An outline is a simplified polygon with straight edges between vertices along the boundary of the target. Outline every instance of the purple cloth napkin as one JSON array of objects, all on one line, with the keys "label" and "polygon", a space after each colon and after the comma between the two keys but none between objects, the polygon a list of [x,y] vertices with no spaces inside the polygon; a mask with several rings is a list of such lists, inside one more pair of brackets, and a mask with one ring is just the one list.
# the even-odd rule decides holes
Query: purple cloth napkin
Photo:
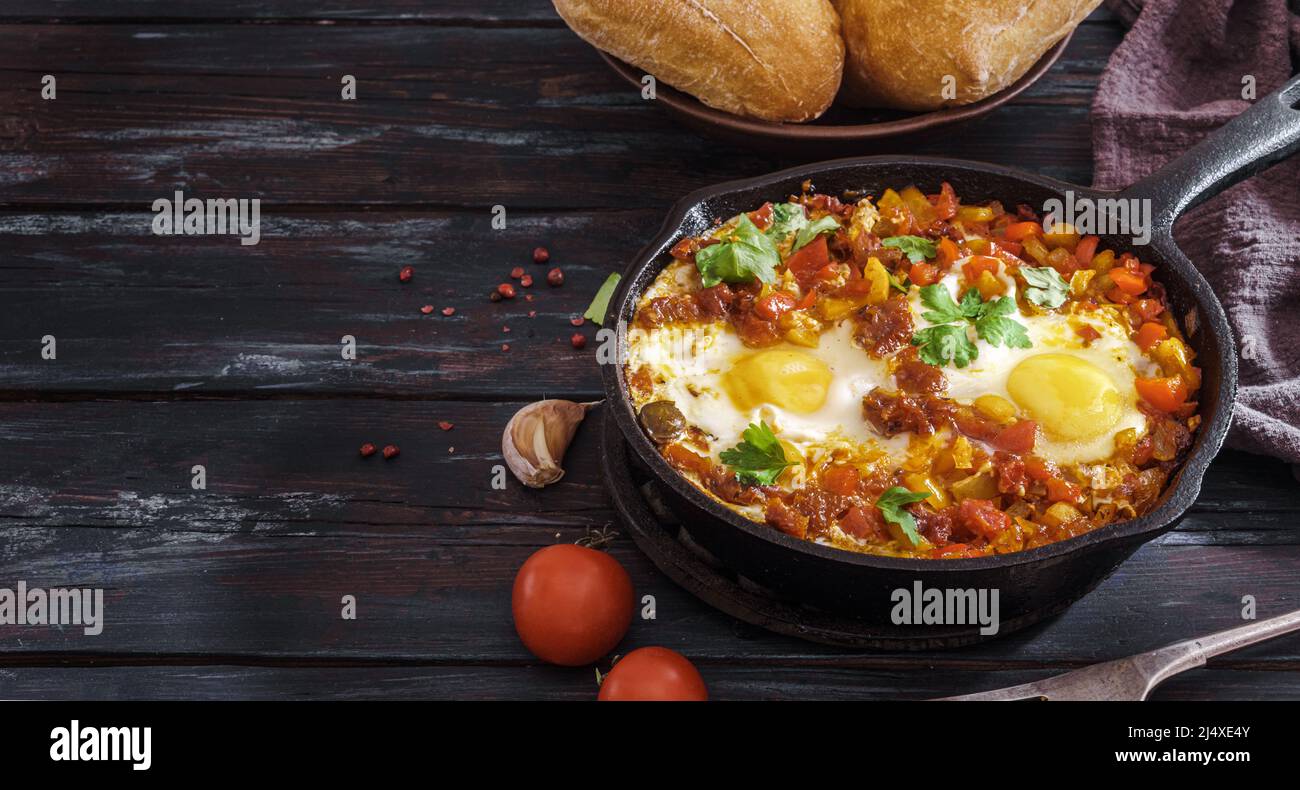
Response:
[{"label": "purple cloth napkin", "polygon": [[[1300,54],[1300,17],[1288,10],[1286,0],[1106,0],[1108,7],[1133,26],[1106,66],[1092,109],[1096,187],[1111,189],[1128,186],[1186,150],[1208,133],[1250,106],[1242,96],[1244,75],[1254,76],[1257,98],[1279,89],[1292,73],[1293,49]],[[1236,334],[1240,360],[1240,387],[1228,446],[1300,464],[1300,155],[1247,180],[1186,214],[1176,225],[1175,238],[1186,255],[1208,279],[1222,303]]]}]

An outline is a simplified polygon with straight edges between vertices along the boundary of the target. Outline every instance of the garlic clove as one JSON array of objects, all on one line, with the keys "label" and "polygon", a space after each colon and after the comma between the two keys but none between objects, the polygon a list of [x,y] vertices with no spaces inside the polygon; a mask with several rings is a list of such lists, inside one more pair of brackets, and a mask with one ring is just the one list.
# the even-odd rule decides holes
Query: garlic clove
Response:
[{"label": "garlic clove", "polygon": [[586,413],[595,403],[582,404],[561,399],[547,399],[530,404],[520,409],[511,419],[503,432],[502,443],[503,456],[512,473],[526,486],[540,488],[560,480],[565,473],[561,465],[564,455]]}]

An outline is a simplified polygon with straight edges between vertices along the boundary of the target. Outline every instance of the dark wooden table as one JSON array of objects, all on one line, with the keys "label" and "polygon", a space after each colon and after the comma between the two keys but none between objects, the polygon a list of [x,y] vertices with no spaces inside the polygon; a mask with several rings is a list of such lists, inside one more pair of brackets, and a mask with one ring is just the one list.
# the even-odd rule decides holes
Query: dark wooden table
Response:
[{"label": "dark wooden table", "polygon": [[[579,432],[563,483],[541,492],[490,486],[503,424],[518,406],[542,395],[591,400],[600,390],[593,348],[573,350],[569,320],[649,237],[674,198],[702,185],[794,164],[699,138],[627,89],[543,2],[389,0],[378,7],[336,0],[176,4],[169,0],[7,0],[0,8],[0,520],[0,585],[104,587],[107,625],[97,638],[72,628],[0,627],[0,698],[240,697],[297,698],[593,698],[593,671],[541,667],[515,638],[508,608],[513,572],[536,547],[576,539],[615,520],[597,469],[594,429]],[[1100,588],[1055,620],[979,648],[917,654],[839,650],[764,633],[710,609],[664,579],[624,536],[611,547],[642,592],[657,596],[657,620],[636,622],[623,647],[666,644],[697,660],[716,698],[917,698],[1016,683],[1240,623],[1243,596],[1254,596],[1261,617],[1300,607],[1300,495],[1286,465],[1226,451],[1208,474],[1202,498],[1180,529],[1143,548]],[[1089,100],[1122,27],[1101,12],[1082,25],[1058,66],[1016,102],[966,127],[923,142],[896,140],[862,153],[915,151],[1003,162],[1083,183],[1090,181]],[[1227,655],[1162,687],[1160,698],[1300,698],[1300,637]],[[261,198],[263,241],[247,248],[232,237],[151,236],[151,202],[180,188],[189,196]],[[534,301],[489,302],[486,295],[517,264],[538,277]],[[547,245],[568,283],[547,289],[529,251]],[[401,445],[399,459],[359,458],[362,442]],[[343,74],[358,78],[357,101],[339,99]],[[340,337],[356,336],[358,359],[340,359]],[[357,596],[358,619],[340,619],[343,595]],[[56,75],[57,99],[40,99],[42,75]],[[192,465],[206,466],[207,490],[191,489]],[[42,336],[57,337],[57,360],[41,358]],[[423,304],[456,307],[453,317],[420,314]],[[495,205],[506,206],[507,228],[491,228]],[[409,285],[396,280],[403,264],[417,270]]]}]

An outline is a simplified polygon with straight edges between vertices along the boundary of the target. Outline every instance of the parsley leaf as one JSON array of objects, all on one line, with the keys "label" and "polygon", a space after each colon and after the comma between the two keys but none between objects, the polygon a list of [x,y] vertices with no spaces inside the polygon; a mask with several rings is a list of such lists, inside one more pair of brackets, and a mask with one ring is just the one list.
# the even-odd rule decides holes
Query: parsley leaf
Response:
[{"label": "parsley leaf", "polygon": [[783,239],[789,234],[799,230],[806,226],[808,222],[803,206],[796,203],[781,203],[772,205],[773,221],[766,234],[777,239]]},{"label": "parsley leaf", "polygon": [[892,274],[889,274],[889,282],[890,286],[904,294],[910,294],[910,279],[905,275],[901,280]]},{"label": "parsley leaf", "polygon": [[1065,302],[1069,292],[1069,286],[1056,269],[1050,267],[1035,267],[1021,266],[1019,270],[1030,287],[1026,289],[1025,295],[1029,301],[1039,306],[1051,309],[1057,308]]},{"label": "parsley leaf", "polygon": [[918,352],[920,359],[926,363],[940,367],[952,361],[958,368],[962,368],[978,357],[978,349],[969,339],[965,323],[960,324],[942,324],[926,328],[916,333],[912,339],[912,344],[919,347]]},{"label": "parsley leaf", "polygon": [[912,339],[923,362],[941,367],[951,361],[957,368],[962,368],[978,357],[978,347],[971,343],[966,327],[973,324],[978,337],[993,346],[1005,345],[1016,348],[1031,348],[1032,344],[1023,325],[1007,316],[1015,311],[1015,302],[1009,297],[1003,297],[987,302],[982,301],[978,290],[972,287],[965,292],[960,303],[955,302],[947,288],[937,283],[920,289],[921,302],[932,309],[921,314],[923,318],[935,325],[917,332]]},{"label": "parsley leaf", "polygon": [[757,425],[751,423],[743,433],[743,441],[735,447],[720,453],[720,459],[735,470],[737,480],[741,483],[755,485],[771,485],[784,469],[795,464],[786,460],[784,450],[769,426],[761,420]]},{"label": "parsley leaf", "polygon": [[1023,325],[1009,318],[994,316],[979,319],[975,324],[978,336],[995,347],[1004,344],[1008,347],[1019,348],[1031,348],[1032,344]]},{"label": "parsley leaf", "polygon": [[695,259],[704,287],[711,287],[722,282],[735,283],[750,283],[755,277],[766,284],[776,280],[776,268],[780,262],[779,255],[771,239],[760,231],[745,214],[741,214],[737,224],[728,240],[701,248],[696,254]]},{"label": "parsley leaf", "polygon": [[906,236],[895,236],[886,238],[881,241],[881,246],[896,248],[906,254],[910,262],[918,263],[926,259],[934,258],[937,253],[937,247],[935,242],[922,237],[908,235]]},{"label": "parsley leaf", "polygon": [[833,232],[839,229],[839,223],[832,215],[827,215],[801,228],[798,232],[791,252],[795,251],[811,242],[820,234],[824,232]]},{"label": "parsley leaf", "polygon": [[876,505],[885,520],[900,527],[913,546],[919,546],[922,539],[917,531],[914,517],[904,508],[908,505],[922,501],[930,497],[930,493],[914,493],[900,486],[894,486],[883,493],[877,501]]},{"label": "parsley leaf", "polygon": [[980,309],[980,314],[975,320],[975,328],[978,336],[995,347],[1004,344],[1008,347],[1021,348],[1031,348],[1032,344],[1023,325],[1016,321],[1005,316],[1015,311],[1014,304],[1011,298],[1005,296],[991,302],[984,303]]},{"label": "parsley leaf", "polygon": [[[977,301],[978,308],[967,316],[973,320],[976,320],[987,317],[1005,316],[1015,312],[1015,305],[1013,300],[1009,297],[1004,296],[991,301],[981,303]],[[967,296],[978,293],[974,288],[967,292]]]},{"label": "parsley leaf", "polygon": [[961,307],[962,313],[964,317],[971,320],[975,320],[983,315],[986,305],[982,300],[980,293],[976,288],[972,287],[966,291],[962,298]]},{"label": "parsley leaf", "polygon": [[972,288],[966,292],[960,305],[954,301],[951,294],[946,287],[940,284],[933,284],[920,288],[920,297],[923,304],[932,309],[923,313],[922,317],[931,323],[942,324],[976,317],[981,303],[977,289]]},{"label": "parsley leaf", "polygon": [[610,300],[617,286],[621,279],[621,275],[617,273],[611,273],[601,286],[584,314],[585,318],[603,326],[603,324]]}]

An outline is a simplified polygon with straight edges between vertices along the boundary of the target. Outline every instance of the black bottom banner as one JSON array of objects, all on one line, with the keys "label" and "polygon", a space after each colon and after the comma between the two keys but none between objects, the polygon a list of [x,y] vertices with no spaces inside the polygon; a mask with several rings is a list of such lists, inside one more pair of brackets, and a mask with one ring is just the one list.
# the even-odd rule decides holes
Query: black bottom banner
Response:
[{"label": "black bottom banner", "polygon": [[305,703],[47,703],[31,702],[0,705],[0,739],[4,768],[47,777],[112,775],[129,780],[154,776],[220,778],[285,774],[331,778],[370,775],[378,769],[479,768],[492,773],[525,769],[531,757],[549,768],[567,759],[584,771],[601,758],[618,758],[633,775],[695,757],[720,760],[738,769],[774,761],[811,766],[834,755],[898,762],[926,772],[986,770],[1000,764],[1017,773],[1034,769],[1094,772],[1239,771],[1289,765],[1295,750],[1291,719],[1298,708],[1284,703],[791,703],[619,704],[359,702]]}]

